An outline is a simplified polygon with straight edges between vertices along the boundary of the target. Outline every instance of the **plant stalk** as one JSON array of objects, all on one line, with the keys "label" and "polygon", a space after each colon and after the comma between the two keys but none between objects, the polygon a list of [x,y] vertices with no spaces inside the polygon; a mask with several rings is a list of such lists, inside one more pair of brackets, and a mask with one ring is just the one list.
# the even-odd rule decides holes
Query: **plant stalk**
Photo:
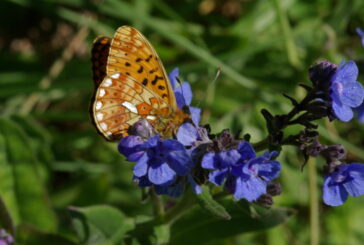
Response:
[{"label": "plant stalk", "polygon": [[310,245],[318,245],[319,243],[319,228],[320,230],[319,223],[319,202],[318,195],[317,178],[316,159],[311,157],[310,157],[307,164],[308,172],[309,197],[310,198],[309,202],[310,212]]}]

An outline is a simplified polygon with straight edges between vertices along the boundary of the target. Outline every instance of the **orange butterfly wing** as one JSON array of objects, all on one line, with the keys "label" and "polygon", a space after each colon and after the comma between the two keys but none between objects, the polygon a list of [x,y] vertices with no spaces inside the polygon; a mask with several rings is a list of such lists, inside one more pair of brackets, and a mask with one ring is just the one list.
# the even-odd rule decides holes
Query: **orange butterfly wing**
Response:
[{"label": "orange butterfly wing", "polygon": [[109,51],[112,39],[108,37],[99,37],[94,40],[91,55],[92,66],[93,78],[96,89],[98,87],[106,75],[106,70],[107,62],[109,54]]},{"label": "orange butterfly wing", "polygon": [[92,108],[95,124],[99,132],[101,132],[104,137],[109,140],[117,139],[126,136],[128,133],[128,128],[141,118],[145,118],[154,121],[159,117],[158,113],[163,107],[167,107],[166,102],[161,99],[156,99],[155,94],[150,90],[134,79],[130,76],[120,73],[115,73],[110,76],[106,76],[96,91],[95,101],[94,102]]},{"label": "orange butterfly wing", "polygon": [[[92,57],[94,81],[96,88],[90,110],[92,115],[92,119],[99,132],[108,140],[118,139],[127,135],[129,127],[131,126],[141,118],[145,118],[160,131],[166,131],[167,132],[176,127],[174,124],[179,125],[185,117],[177,107],[176,101],[173,90],[165,70],[158,56],[153,48],[144,36],[138,31],[132,27],[124,26],[117,29],[113,39],[102,37],[95,40],[92,52]],[[168,119],[173,125],[168,126]],[[108,58],[105,64],[105,54]]]},{"label": "orange butterfly wing", "polygon": [[173,90],[163,65],[154,49],[145,37],[137,30],[128,26],[123,26],[118,28],[115,34],[111,44],[107,66],[107,74],[112,74],[121,71],[126,74],[131,76],[136,80],[140,82],[145,86],[150,89],[164,99],[174,112],[177,108],[176,101]]}]

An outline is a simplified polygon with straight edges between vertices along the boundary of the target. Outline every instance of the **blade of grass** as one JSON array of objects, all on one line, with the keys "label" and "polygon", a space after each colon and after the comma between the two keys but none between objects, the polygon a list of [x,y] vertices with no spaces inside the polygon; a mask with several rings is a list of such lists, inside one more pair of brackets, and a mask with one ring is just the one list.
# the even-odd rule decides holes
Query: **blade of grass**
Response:
[{"label": "blade of grass", "polygon": [[286,11],[282,8],[280,0],[273,0],[274,4],[277,14],[281,28],[281,29],[285,43],[288,59],[292,66],[298,69],[302,69],[302,64],[299,58],[296,45],[295,44],[292,33],[289,23]]}]

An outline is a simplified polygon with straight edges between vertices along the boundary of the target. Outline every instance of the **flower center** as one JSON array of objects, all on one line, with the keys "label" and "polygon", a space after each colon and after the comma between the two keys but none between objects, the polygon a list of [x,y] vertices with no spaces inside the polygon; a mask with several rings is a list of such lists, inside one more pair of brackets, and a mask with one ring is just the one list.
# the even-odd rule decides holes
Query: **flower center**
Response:
[{"label": "flower center", "polygon": [[346,178],[346,176],[339,174],[341,175],[337,175],[335,178],[335,182],[339,183],[343,182]]}]

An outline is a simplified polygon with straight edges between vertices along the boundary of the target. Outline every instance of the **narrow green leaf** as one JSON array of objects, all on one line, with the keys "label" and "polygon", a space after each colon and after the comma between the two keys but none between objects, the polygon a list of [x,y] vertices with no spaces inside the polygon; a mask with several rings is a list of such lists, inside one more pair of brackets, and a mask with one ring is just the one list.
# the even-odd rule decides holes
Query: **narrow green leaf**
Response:
[{"label": "narrow green leaf", "polygon": [[41,229],[47,231],[54,231],[57,227],[55,216],[50,207],[49,201],[45,190],[44,185],[39,177],[39,165],[32,150],[32,141],[27,137],[22,128],[12,121],[7,119],[2,118],[0,121],[0,133],[4,139],[4,143],[0,149],[1,151],[0,155],[3,159],[0,163],[0,176],[2,180],[0,183],[0,192],[4,201],[15,224],[23,222],[28,222]]},{"label": "narrow green leaf", "polygon": [[74,228],[75,228],[81,241],[81,244],[93,245],[97,245],[116,244],[121,242],[127,232],[134,229],[135,225],[133,220],[127,217],[120,211],[110,206],[102,205],[86,207],[85,208],[71,207],[69,208],[73,221]]},{"label": "narrow green leaf", "polygon": [[221,219],[226,220],[230,220],[231,218],[229,214],[223,206],[213,199],[208,186],[204,186],[201,194],[197,195],[196,196],[198,200],[198,202],[202,208],[202,209],[206,210],[213,215]]}]

